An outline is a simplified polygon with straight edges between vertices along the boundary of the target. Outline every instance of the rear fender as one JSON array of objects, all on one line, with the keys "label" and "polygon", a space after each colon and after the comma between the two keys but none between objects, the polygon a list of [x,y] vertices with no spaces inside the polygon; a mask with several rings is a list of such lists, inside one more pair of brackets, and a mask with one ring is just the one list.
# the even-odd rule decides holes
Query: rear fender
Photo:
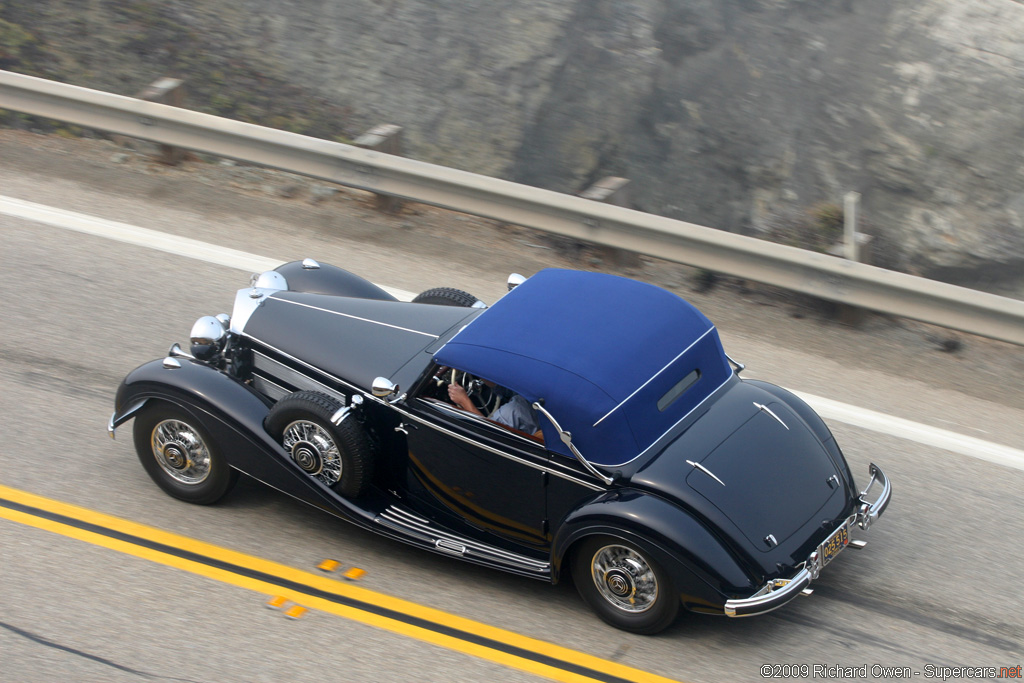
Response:
[{"label": "rear fender", "polygon": [[211,366],[182,357],[173,358],[179,367],[166,367],[163,360],[151,361],[132,371],[118,388],[112,425],[120,424],[154,401],[165,401],[176,405],[196,419],[218,445],[229,465],[281,491],[327,511],[357,521],[366,516],[359,509],[324,485],[299,470],[287,453],[266,431],[263,425],[271,403],[252,389]]},{"label": "rear fender", "polygon": [[684,604],[688,609],[720,613],[727,597],[753,592],[757,579],[750,576],[711,532],[684,510],[659,497],[637,491],[621,490],[601,494],[570,513],[557,531],[552,548],[553,564],[556,574],[562,570],[562,564],[571,558],[572,547],[587,536],[608,535],[626,540],[647,549],[658,563],[671,575]]}]

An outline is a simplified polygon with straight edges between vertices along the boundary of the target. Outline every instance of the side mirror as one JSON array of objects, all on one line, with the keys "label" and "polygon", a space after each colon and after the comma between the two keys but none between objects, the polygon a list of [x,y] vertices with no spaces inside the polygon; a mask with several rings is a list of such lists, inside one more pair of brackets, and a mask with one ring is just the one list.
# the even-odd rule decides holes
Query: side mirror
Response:
[{"label": "side mirror", "polygon": [[373,396],[380,398],[386,398],[398,394],[400,387],[384,377],[378,377],[373,380],[371,389]]}]

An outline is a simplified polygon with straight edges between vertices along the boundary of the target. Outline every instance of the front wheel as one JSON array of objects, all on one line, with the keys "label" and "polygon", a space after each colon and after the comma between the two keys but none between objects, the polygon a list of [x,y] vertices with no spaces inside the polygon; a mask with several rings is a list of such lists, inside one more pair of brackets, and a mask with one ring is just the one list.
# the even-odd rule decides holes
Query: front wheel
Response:
[{"label": "front wheel", "polygon": [[572,573],[577,589],[586,603],[606,622],[620,629],[640,634],[655,634],[667,628],[676,619],[680,602],[667,573],[644,551],[632,544],[612,537],[596,537],[585,540],[574,555]]},{"label": "front wheel", "polygon": [[197,504],[211,504],[222,498],[236,483],[239,474],[229,466],[212,440],[196,419],[177,406],[161,401],[150,401],[136,417],[132,428],[136,450],[141,463],[154,482],[170,495],[184,501]]}]

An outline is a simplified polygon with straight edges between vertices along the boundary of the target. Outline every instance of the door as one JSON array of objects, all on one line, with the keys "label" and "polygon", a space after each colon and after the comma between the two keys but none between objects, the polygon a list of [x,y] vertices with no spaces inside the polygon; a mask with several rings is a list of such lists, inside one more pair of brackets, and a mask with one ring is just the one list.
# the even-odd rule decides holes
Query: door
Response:
[{"label": "door", "polygon": [[464,522],[470,526],[514,543],[546,548],[548,542],[545,536],[545,492],[546,476],[543,466],[547,457],[542,444],[499,425],[442,402],[426,398],[410,400],[408,407],[411,415],[417,419],[403,421],[403,428],[407,433],[409,467],[405,483],[406,493],[417,502],[423,513],[450,524]]}]

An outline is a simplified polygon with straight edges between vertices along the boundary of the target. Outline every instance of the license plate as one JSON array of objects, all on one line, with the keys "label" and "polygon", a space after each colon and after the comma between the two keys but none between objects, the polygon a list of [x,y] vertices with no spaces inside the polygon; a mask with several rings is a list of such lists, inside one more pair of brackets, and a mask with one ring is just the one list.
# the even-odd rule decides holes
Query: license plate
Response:
[{"label": "license plate", "polygon": [[819,556],[821,559],[821,566],[824,567],[849,544],[849,533],[847,524],[845,523],[829,536],[819,547]]}]

